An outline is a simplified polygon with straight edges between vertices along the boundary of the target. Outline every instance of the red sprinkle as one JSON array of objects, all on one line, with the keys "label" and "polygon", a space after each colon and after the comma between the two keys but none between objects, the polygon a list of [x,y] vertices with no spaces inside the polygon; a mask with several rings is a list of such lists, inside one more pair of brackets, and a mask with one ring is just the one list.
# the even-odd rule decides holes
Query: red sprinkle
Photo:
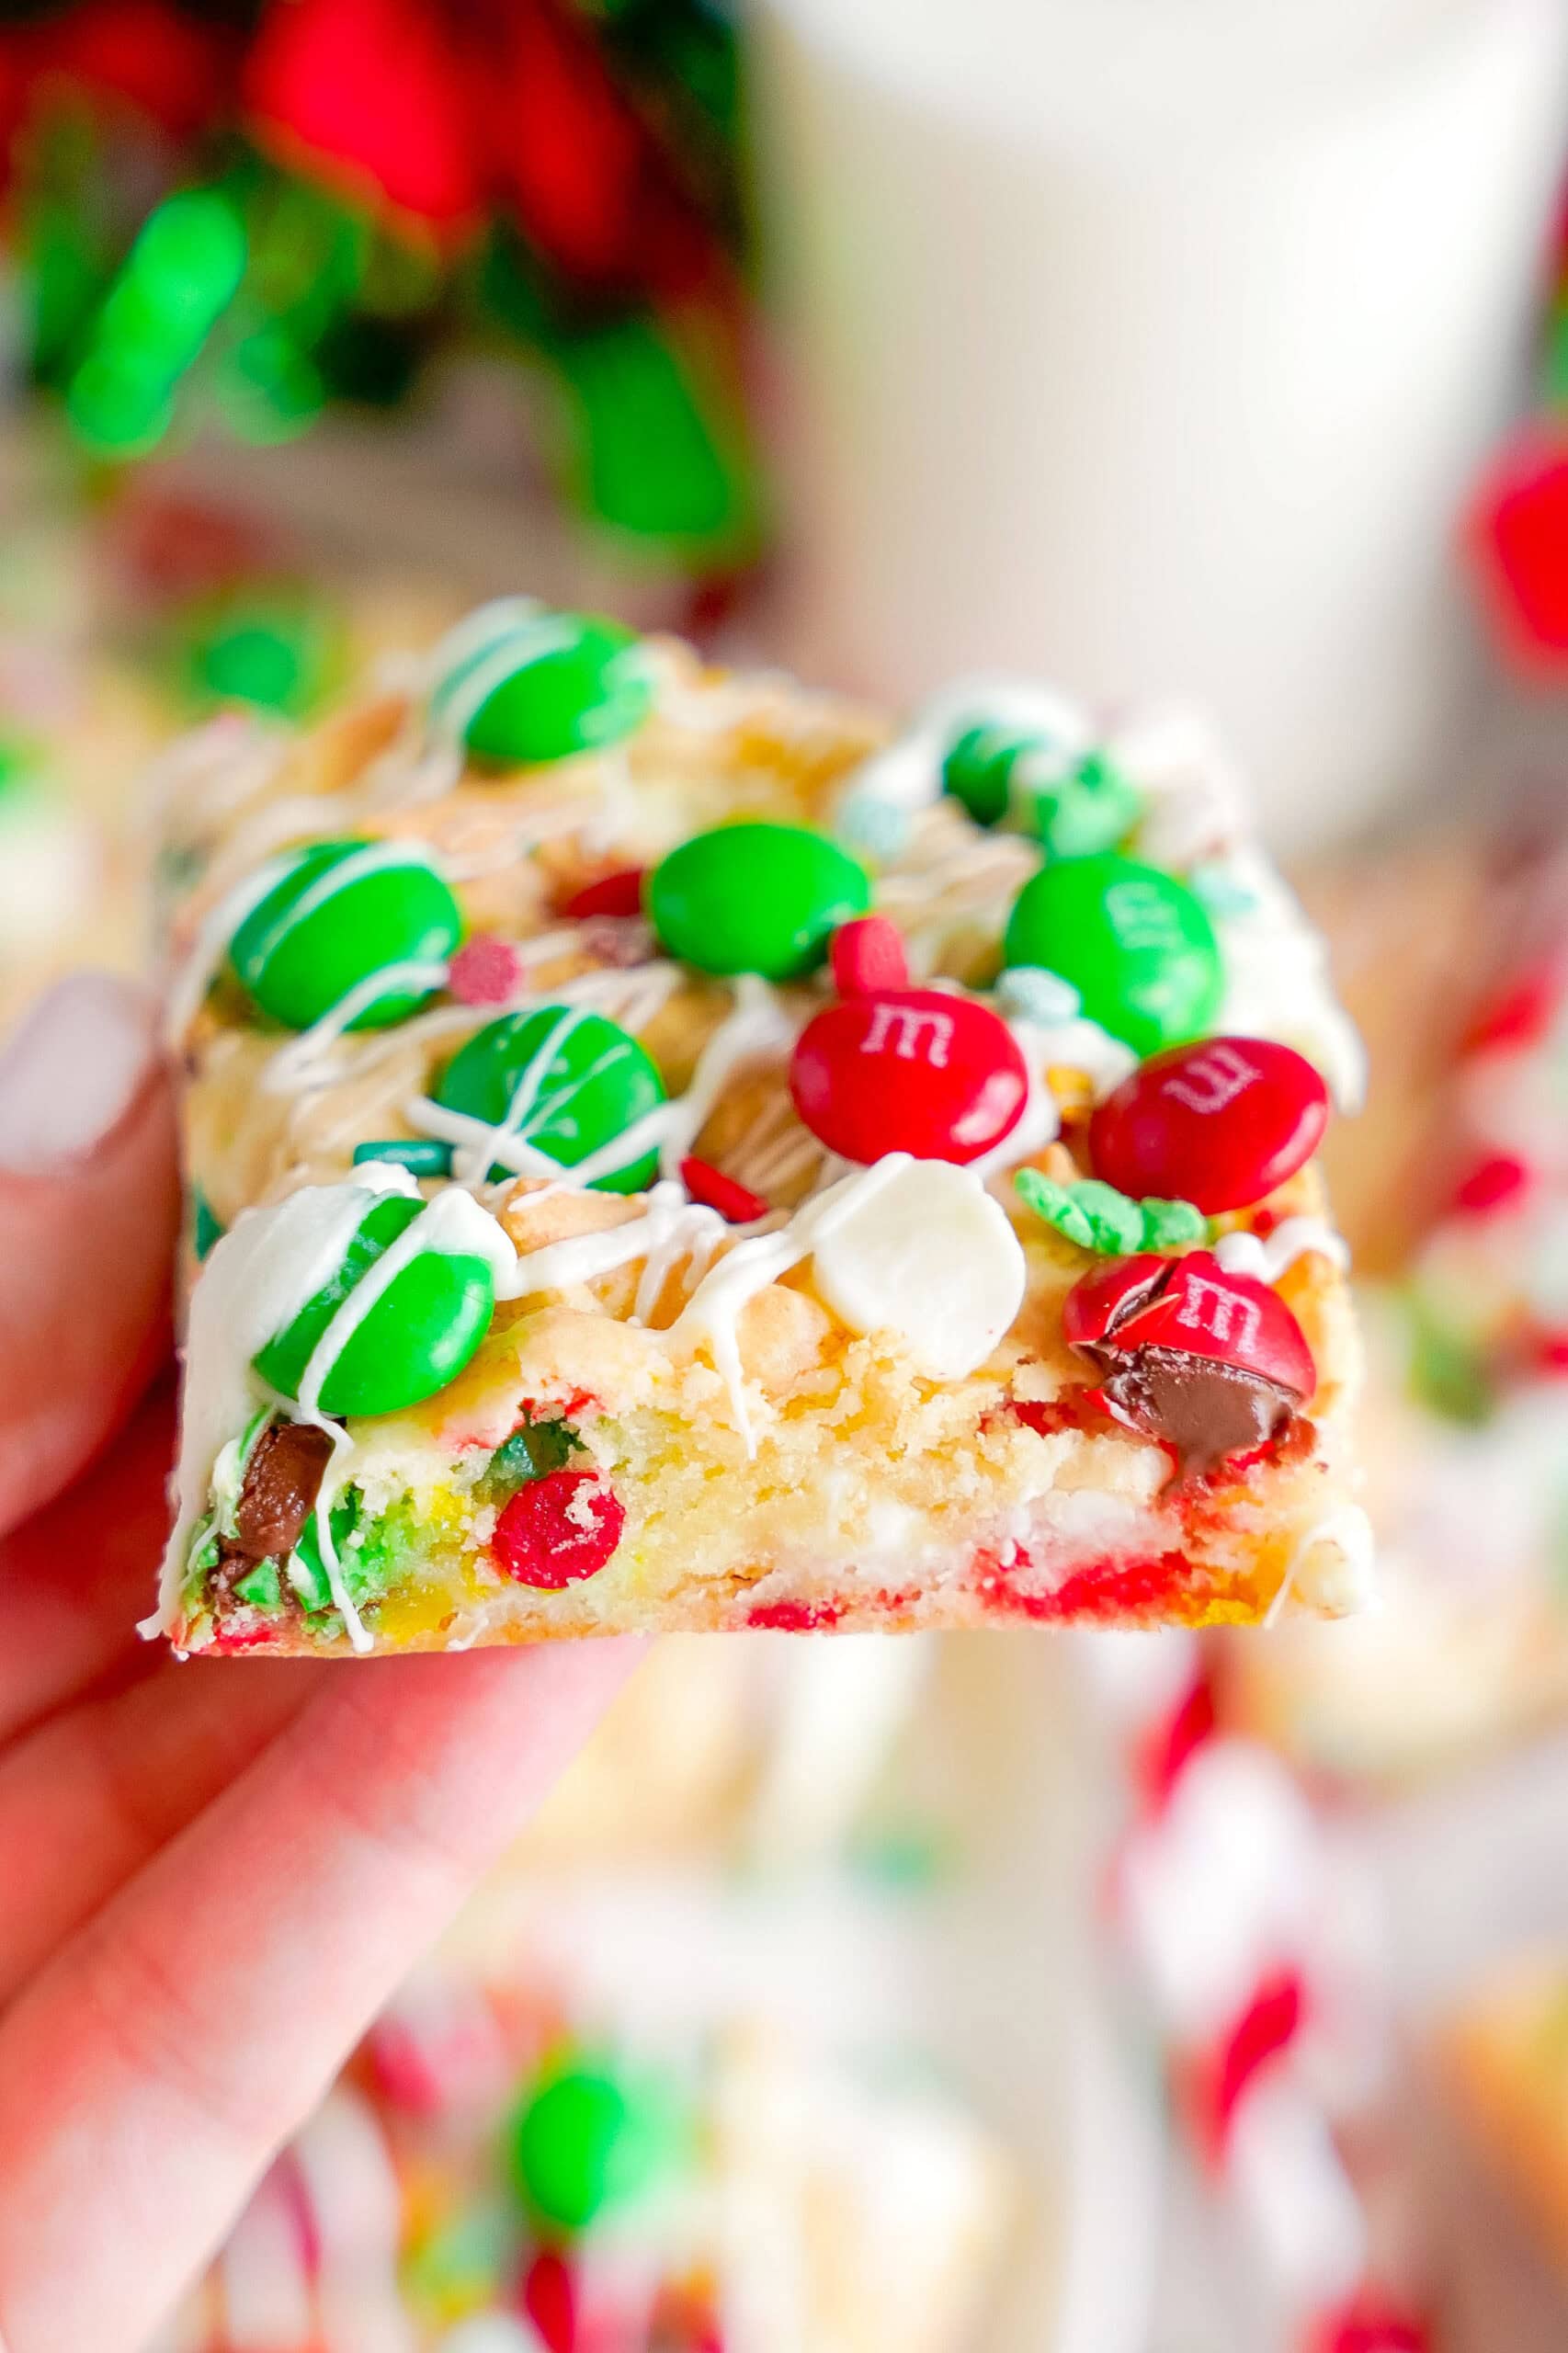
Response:
[{"label": "red sprinkle", "polygon": [[478,934],[463,944],[450,961],[448,984],[449,993],[462,1002],[475,1006],[505,1004],[517,993],[523,973],[523,961],[516,946],[492,934]]},{"label": "red sprinkle", "polygon": [[767,1215],[769,1203],[708,1163],[695,1156],[687,1156],[680,1164],[680,1176],[693,1200],[715,1210],[731,1223],[747,1223]]},{"label": "red sprinkle", "polygon": [[573,2353],[576,2339],[576,2290],[574,2276],[562,2256],[555,2249],[544,2248],[532,2259],[522,2279],[518,2300],[523,2312],[549,2353]]},{"label": "red sprinkle", "polygon": [[1530,1046],[1544,1037],[1568,987],[1568,971],[1561,960],[1548,960],[1512,983],[1485,1006],[1462,1040],[1462,1051],[1471,1053]]},{"label": "red sprinkle", "polygon": [[1533,1173],[1527,1163],[1511,1154],[1500,1154],[1483,1158],[1468,1171],[1455,1189],[1454,1201],[1457,1210],[1477,1214],[1492,1211],[1514,1201],[1530,1187]]},{"label": "red sprinkle", "polygon": [[750,1628],[788,1632],[799,1632],[827,1630],[835,1625],[842,1614],[842,1606],[834,1602],[812,1602],[787,1598],[756,1607],[748,1614],[746,1623]]},{"label": "red sprinkle", "polygon": [[645,869],[630,868],[608,873],[577,890],[559,910],[569,920],[584,920],[594,917],[633,917],[642,914]]},{"label": "red sprinkle", "polygon": [[831,972],[839,995],[846,997],[865,995],[880,991],[906,989],[909,984],[907,960],[902,936],[889,918],[873,915],[853,919],[839,926],[833,934],[830,945]]},{"label": "red sprinkle", "polygon": [[561,1470],[519,1488],[501,1511],[491,1544],[503,1573],[535,1589],[556,1591],[597,1574],[616,1552],[624,1528],[625,1509],[619,1498],[592,1472]]}]

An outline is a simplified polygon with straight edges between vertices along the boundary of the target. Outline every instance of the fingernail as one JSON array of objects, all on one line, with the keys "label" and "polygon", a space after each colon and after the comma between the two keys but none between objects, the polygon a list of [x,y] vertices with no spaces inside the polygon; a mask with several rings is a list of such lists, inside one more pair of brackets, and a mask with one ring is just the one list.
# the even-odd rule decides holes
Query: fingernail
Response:
[{"label": "fingernail", "polygon": [[86,1154],[110,1132],[130,1106],[149,1069],[154,1048],[150,999],[136,984],[108,973],[89,971],[63,980],[40,999],[0,1051],[0,1171],[40,1174]]}]

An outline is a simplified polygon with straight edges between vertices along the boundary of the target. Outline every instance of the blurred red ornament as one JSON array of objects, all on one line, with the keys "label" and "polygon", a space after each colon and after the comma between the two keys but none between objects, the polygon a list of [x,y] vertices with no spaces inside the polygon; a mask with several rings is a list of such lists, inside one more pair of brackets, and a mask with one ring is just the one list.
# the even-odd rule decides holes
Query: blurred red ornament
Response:
[{"label": "blurred red ornament", "polygon": [[1513,1204],[1517,1206],[1532,1186],[1532,1170],[1515,1154],[1500,1154],[1488,1155],[1471,1166],[1460,1180],[1454,1191],[1454,1209],[1479,1217]]},{"label": "blurred red ornament", "polygon": [[[190,136],[208,121],[224,96],[235,51],[233,40],[219,28],[202,25],[161,0],[91,0],[15,37],[17,61],[23,74],[39,85],[62,79],[127,101],[174,137]],[[5,119],[4,75],[0,70],[0,119]]]},{"label": "blurred red ornament", "polygon": [[546,2247],[533,2257],[524,2277],[519,2298],[522,2311],[540,2340],[546,2353],[574,2353],[576,2338],[576,2291],[574,2275],[559,2252]]},{"label": "blurred red ornament", "polygon": [[1527,670],[1557,672],[1568,664],[1568,428],[1543,421],[1529,428],[1506,450],[1483,490],[1470,526],[1469,540],[1492,622],[1508,657]]},{"label": "blurred red ornament", "polygon": [[251,50],[245,78],[244,99],[258,140],[290,167],[338,181],[347,194],[379,201],[443,240],[463,237],[477,226],[483,207],[466,84],[444,11],[424,0],[275,0]]},{"label": "blurred red ornament", "polygon": [[1365,2294],[1350,2309],[1330,2317],[1313,2342],[1311,2353],[1432,2353],[1432,2340],[1424,2324],[1392,2302]]}]

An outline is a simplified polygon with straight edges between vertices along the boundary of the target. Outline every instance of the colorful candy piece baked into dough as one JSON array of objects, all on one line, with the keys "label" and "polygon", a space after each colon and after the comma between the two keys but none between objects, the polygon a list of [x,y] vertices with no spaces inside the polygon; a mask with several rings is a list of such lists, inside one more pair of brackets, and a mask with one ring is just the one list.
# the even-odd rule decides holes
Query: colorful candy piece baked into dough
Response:
[{"label": "colorful candy piece baked into dough", "polygon": [[1240,828],[1228,776],[1199,729],[1176,716],[1099,730],[1061,695],[1009,681],[969,681],[892,736],[874,718],[779,680],[708,671],[681,645],[513,599],[483,611],[304,735],[224,717],[178,749],[165,777],[171,1042],[182,1070],[190,1201],[184,1433],[158,1623],[181,1648],[322,1652],[458,1647],[626,1629],[1255,1621],[1285,1606],[1337,1615],[1362,1597],[1369,1563],[1347,1459],[1357,1359],[1343,1263],[1312,1163],[1332,1100],[1355,1101],[1358,1054],[1301,914]]}]

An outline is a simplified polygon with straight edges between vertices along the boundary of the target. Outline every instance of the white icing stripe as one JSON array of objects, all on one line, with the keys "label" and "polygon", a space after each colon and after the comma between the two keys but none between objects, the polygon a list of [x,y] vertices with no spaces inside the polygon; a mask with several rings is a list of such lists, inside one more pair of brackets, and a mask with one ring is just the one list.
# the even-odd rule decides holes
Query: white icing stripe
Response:
[{"label": "white icing stripe", "polygon": [[456,670],[467,665],[503,632],[522,627],[539,617],[545,609],[538,598],[516,594],[489,600],[470,611],[438,641],[429,655],[426,676],[431,692],[438,691],[441,682]]},{"label": "white icing stripe", "polygon": [[248,873],[210,909],[186,958],[175,976],[168,993],[165,1034],[170,1048],[178,1049],[224,959],[231,938],[251,913],[294,866],[296,852],[277,856]]},{"label": "white icing stripe", "polygon": [[784,1061],[791,1052],[799,1027],[773,988],[758,975],[740,974],[735,983],[735,1006],[706,1042],[686,1094],[672,1105],[660,1149],[662,1172],[668,1176],[677,1173],[680,1161],[689,1154],[730,1078],[747,1063]]},{"label": "white icing stripe", "polygon": [[1216,1244],[1214,1255],[1224,1270],[1274,1284],[1303,1256],[1318,1254],[1342,1272],[1349,1267],[1349,1249],[1342,1237],[1320,1217],[1303,1215],[1286,1220],[1266,1238],[1240,1229],[1224,1234]]},{"label": "white icing stripe", "polygon": [[481,1164],[478,1176],[463,1180],[476,1184],[484,1181],[489,1165],[498,1165],[514,1174],[570,1181],[576,1174],[524,1140],[514,1137],[498,1139],[498,1130],[473,1115],[456,1111],[425,1097],[413,1097],[401,1105],[402,1117],[419,1133],[448,1143]]},{"label": "white icing stripe", "polygon": [[458,663],[449,665],[431,693],[431,715],[445,732],[460,738],[490,697],[517,673],[574,642],[578,632],[574,620],[537,610],[532,616],[502,622]]},{"label": "white icing stripe", "polygon": [[[529,1139],[530,1120],[552,1060],[570,1037],[591,1017],[585,1008],[568,1006],[562,1010],[519,1073],[502,1120],[488,1126],[489,1146],[479,1140],[462,1146],[453,1170],[460,1182],[473,1183],[483,1180],[489,1165],[498,1157],[495,1148],[515,1137],[525,1144]],[[547,1108],[554,1109],[554,1097]]]},{"label": "white icing stripe", "polygon": [[256,962],[265,964],[290,933],[343,892],[375,873],[404,868],[420,868],[439,875],[443,871],[433,851],[427,846],[388,836],[366,845],[317,874],[295,900],[278,912],[256,946]]},{"label": "white icing stripe", "polygon": [[410,959],[384,967],[362,979],[313,1024],[277,1051],[263,1074],[262,1087],[269,1093],[289,1093],[323,1081],[320,1067],[332,1048],[350,1029],[355,1021],[387,995],[401,993],[428,995],[447,985],[449,967],[444,962]]},{"label": "white icing stripe", "polygon": [[[689,1201],[677,1185],[662,1181],[650,1189],[643,1215],[617,1226],[578,1234],[518,1256],[505,1296],[515,1298],[567,1289],[585,1283],[654,1252],[684,1255],[699,1243],[716,1246],[729,1231],[719,1212]],[[662,1272],[654,1291],[664,1284]],[[676,1261],[669,1257],[665,1271]]]}]

